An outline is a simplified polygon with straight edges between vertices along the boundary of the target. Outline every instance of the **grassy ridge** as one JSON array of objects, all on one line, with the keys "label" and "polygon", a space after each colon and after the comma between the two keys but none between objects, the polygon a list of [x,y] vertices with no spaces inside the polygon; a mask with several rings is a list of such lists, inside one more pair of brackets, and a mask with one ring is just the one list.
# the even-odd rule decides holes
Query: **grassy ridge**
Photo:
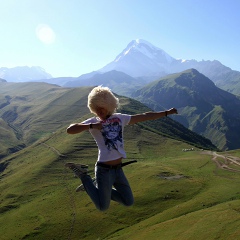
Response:
[{"label": "grassy ridge", "polygon": [[[4,156],[8,153],[19,151],[19,146],[28,146],[32,144],[37,140],[42,137],[48,136],[74,119],[75,119],[88,113],[89,111],[86,106],[87,102],[87,96],[91,88],[87,87],[72,89],[66,88],[62,88],[58,86],[44,83],[0,83],[0,122],[5,124],[0,127],[0,130],[5,130],[0,132],[0,156]],[[5,144],[5,139],[8,139],[9,144]],[[8,145],[13,148],[9,150]]]},{"label": "grassy ridge", "polygon": [[[92,87],[70,88],[62,88],[58,86],[44,83],[0,83],[0,158],[32,144],[40,138],[49,136],[54,132],[73,121],[78,120],[80,116],[84,116],[90,112],[87,106],[87,97]],[[183,140],[188,139],[191,143],[195,143],[205,149],[215,148],[211,142],[192,132],[185,128],[177,122],[164,120],[155,122],[155,126],[159,126],[157,130],[171,137]],[[151,110],[139,102],[138,102],[125,97],[119,96],[122,107],[121,111],[132,114]],[[168,129],[175,129],[174,133]]]},{"label": "grassy ridge", "polygon": [[175,119],[191,130],[211,140],[213,144],[223,151],[228,150],[239,149],[240,147],[238,139],[239,125],[240,116],[236,113],[235,109],[240,107],[240,102],[238,97],[220,89],[215,86],[212,81],[194,69],[190,69],[183,72],[169,75],[152,82],[133,93],[133,97],[156,111],[169,108],[173,106],[179,110],[179,115],[174,116]]},{"label": "grassy ridge", "polygon": [[[239,205],[240,193],[239,188],[240,174],[217,169],[210,156],[201,154],[199,150],[183,153],[182,148],[191,148],[192,146],[143,129],[139,125],[128,127],[125,132],[125,143],[129,159],[137,159],[139,162],[124,168],[133,190],[135,198],[135,203],[133,207],[127,208],[113,202],[109,210],[103,213],[96,210],[85,192],[75,193],[75,188],[80,182],[72,173],[64,168],[64,163],[68,161],[83,162],[87,164],[93,169],[97,155],[97,150],[94,142],[87,132],[77,135],[67,135],[64,128],[33,145],[4,159],[3,163],[8,164],[6,169],[1,175],[0,189],[1,193],[0,210],[0,229],[4,240],[15,239],[135,239],[229,239],[240,234],[238,226],[240,222]],[[236,150],[235,155],[239,154]]]}]

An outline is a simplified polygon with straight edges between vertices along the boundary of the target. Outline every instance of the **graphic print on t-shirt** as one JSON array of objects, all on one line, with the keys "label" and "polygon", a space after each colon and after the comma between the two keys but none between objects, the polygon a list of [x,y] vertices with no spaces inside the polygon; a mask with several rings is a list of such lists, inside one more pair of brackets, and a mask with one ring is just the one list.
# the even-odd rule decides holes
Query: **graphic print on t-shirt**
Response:
[{"label": "graphic print on t-shirt", "polygon": [[[113,119],[108,119],[105,121],[104,121],[102,125],[103,127],[101,131],[103,138],[104,138],[105,144],[108,149],[109,150],[113,149],[118,150],[118,146],[121,147],[122,147],[122,127],[121,120],[118,118],[111,118]],[[119,144],[120,142],[120,146]]]}]

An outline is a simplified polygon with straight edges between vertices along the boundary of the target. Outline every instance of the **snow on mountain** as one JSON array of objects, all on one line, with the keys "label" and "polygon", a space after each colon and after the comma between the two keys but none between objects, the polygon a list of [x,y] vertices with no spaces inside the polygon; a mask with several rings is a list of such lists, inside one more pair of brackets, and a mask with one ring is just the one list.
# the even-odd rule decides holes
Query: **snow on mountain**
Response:
[{"label": "snow on mountain", "polygon": [[0,78],[7,80],[9,82],[18,82],[41,81],[61,85],[73,84],[74,79],[77,81],[81,80],[88,81],[97,74],[102,74],[113,71],[117,72],[121,72],[137,79],[140,85],[160,78],[170,74],[184,71],[188,69],[195,69],[209,78],[218,86],[225,90],[239,95],[239,89],[240,85],[239,81],[240,77],[240,72],[234,71],[230,68],[225,66],[216,60],[210,61],[211,60],[203,61],[181,59],[176,59],[172,57],[163,50],[144,40],[140,39],[137,39],[130,42],[124,50],[111,62],[97,71],[81,75],[79,78],[54,78],[43,69],[40,67],[26,67],[4,68],[0,68]]},{"label": "snow on mountain", "polygon": [[30,67],[26,66],[17,66],[19,67],[9,68],[4,67],[0,68],[0,78],[2,78],[8,81],[9,82],[19,82],[34,81],[42,79],[49,79],[53,77],[42,68],[37,66]]},{"label": "snow on mountain", "polygon": [[99,72],[107,72],[113,70],[121,71],[133,77],[145,76],[154,75],[158,75],[162,72],[169,72],[169,65],[176,60],[161,49],[142,39],[138,39],[130,42],[126,48],[116,57],[114,61],[106,65],[106,66],[99,70]]},{"label": "snow on mountain", "polygon": [[127,54],[131,54],[131,51],[137,51],[141,53],[147,57],[154,60],[158,61],[160,60],[158,57],[159,55],[166,59],[163,60],[167,60],[168,63],[172,62],[173,58],[171,57],[165,52],[161,49],[156,47],[150,43],[146,41],[141,39],[137,39],[137,40],[131,42],[127,47],[114,61],[116,62],[120,60],[122,56],[126,56]]},{"label": "snow on mountain", "polygon": [[137,39],[130,42],[124,50],[111,62],[104,67],[97,71],[103,73],[114,70],[123,72],[133,77],[141,79],[149,82],[160,78],[170,74],[185,71],[185,70],[194,68],[212,80],[217,86],[221,86],[221,88],[233,93],[239,94],[239,90],[234,87],[235,82],[239,82],[240,76],[240,72],[234,71],[230,68],[225,66],[216,60],[198,61],[193,59],[189,60],[185,59],[175,59],[169,55],[163,50],[142,39]]}]

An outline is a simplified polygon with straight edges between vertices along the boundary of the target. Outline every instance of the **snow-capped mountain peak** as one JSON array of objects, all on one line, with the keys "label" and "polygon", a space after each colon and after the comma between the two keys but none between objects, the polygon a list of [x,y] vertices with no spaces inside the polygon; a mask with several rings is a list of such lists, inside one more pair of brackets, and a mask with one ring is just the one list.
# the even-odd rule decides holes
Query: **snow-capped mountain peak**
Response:
[{"label": "snow-capped mountain peak", "polygon": [[129,75],[134,77],[141,76],[146,76],[150,74],[157,75],[161,72],[168,72],[169,65],[175,60],[163,50],[142,39],[137,39],[130,42],[124,50],[115,58],[113,62],[110,63],[98,71],[101,72],[105,72],[115,70],[124,72]]},{"label": "snow-capped mountain peak", "polygon": [[154,53],[156,51],[160,51],[164,52],[163,50],[155,46],[149,42],[145,40],[141,39],[135,39],[137,40],[133,40],[129,45],[128,44],[129,50],[133,49],[148,55],[150,53]]},{"label": "snow-capped mountain peak", "polygon": [[136,50],[143,53],[143,54],[147,54],[148,56],[148,51],[146,51],[146,46],[151,49],[157,48],[155,47],[150,43],[144,40],[140,39],[135,39],[137,40],[133,40],[127,47],[127,49],[124,53],[124,55],[128,54],[131,49]]},{"label": "snow-capped mountain peak", "polygon": [[[135,78],[139,77],[148,81],[157,79],[164,76],[168,74],[184,71],[184,70],[193,68],[197,70],[208,77],[209,77],[212,81],[215,77],[217,82],[219,78],[219,72],[216,78],[216,71],[212,69],[222,68],[222,64],[217,61],[202,61],[182,59],[176,59],[167,54],[165,51],[155,46],[147,41],[141,39],[137,39],[130,42],[127,46],[115,59],[115,60],[106,65],[102,68],[98,70],[99,73],[103,73],[115,70],[122,72]],[[225,68],[224,71],[229,71],[229,68]]]},{"label": "snow-capped mountain peak", "polygon": [[[132,54],[132,52],[136,52],[140,53],[146,57],[150,58],[148,59],[156,60],[159,62],[166,61],[169,63],[171,63],[174,59],[166,53],[166,52],[159,48],[154,46],[154,45],[145,40],[141,39],[137,39],[132,41],[128,44],[128,45],[122,52],[122,53],[118,55],[114,61],[114,62],[118,62],[121,58],[129,54]],[[161,56],[161,60],[157,58],[159,58],[159,56]]]}]

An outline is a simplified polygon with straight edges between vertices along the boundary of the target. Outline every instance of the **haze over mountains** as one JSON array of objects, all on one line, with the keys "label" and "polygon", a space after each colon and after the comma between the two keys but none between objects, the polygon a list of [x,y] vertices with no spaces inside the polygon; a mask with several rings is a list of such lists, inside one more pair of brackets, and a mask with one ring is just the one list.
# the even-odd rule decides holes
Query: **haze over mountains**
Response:
[{"label": "haze over mountains", "polygon": [[22,67],[22,66],[12,68],[0,67],[0,78],[4,79],[10,82],[28,82],[35,81],[41,79],[49,79],[53,77],[42,68],[37,66],[30,67],[26,66]]},{"label": "haze over mountains", "polygon": [[169,68],[171,64],[173,64],[176,60],[169,55],[161,49],[154,46],[146,41],[138,39],[134,41],[131,41],[125,49],[116,57],[114,61],[106,65],[106,66],[99,70],[99,72],[108,72],[114,70],[120,71],[125,73],[133,77],[141,77],[145,76],[147,77],[151,77],[159,76],[163,74],[168,74],[170,70]]},{"label": "haze over mountains", "polygon": [[[216,60],[212,61],[206,60],[199,61],[193,60],[177,59],[171,56],[161,49],[144,40],[138,39],[130,42],[124,50],[111,62],[97,71],[84,74],[76,78],[68,78],[68,76],[62,76],[62,78],[51,78],[51,75],[47,73],[42,69],[38,67],[18,67],[9,69],[7,68],[0,68],[0,77],[10,82],[29,81],[35,81],[39,80],[50,83],[57,84],[61,86],[69,86],[73,87],[86,85],[89,82],[94,84],[94,78],[100,76],[97,74],[103,74],[112,71],[122,72],[132,77],[137,79],[138,86],[143,85],[142,86],[151,81],[170,74],[179,72],[194,68],[209,78],[219,87],[234,94],[240,95],[240,72],[235,71]],[[116,82],[121,85],[121,81]],[[125,81],[123,77],[122,81]]]},{"label": "haze over mountains", "polygon": [[138,39],[130,42],[126,48],[111,62],[97,71],[84,74],[76,78],[69,77],[53,78],[42,69],[33,67],[32,68],[24,67],[15,68],[14,73],[11,73],[13,69],[0,68],[0,77],[10,82],[29,81],[40,81],[67,87],[77,87],[102,85],[110,87],[113,91],[121,95],[135,98],[155,110],[162,110],[174,106],[179,108],[181,114],[174,118],[191,130],[210,139],[216,146],[223,150],[240,148],[240,143],[238,135],[240,131],[240,117],[236,110],[239,109],[239,97],[235,96],[240,94],[240,72],[231,70],[231,68],[223,65],[218,60],[210,61],[203,61],[176,59],[161,49],[144,40]]}]

